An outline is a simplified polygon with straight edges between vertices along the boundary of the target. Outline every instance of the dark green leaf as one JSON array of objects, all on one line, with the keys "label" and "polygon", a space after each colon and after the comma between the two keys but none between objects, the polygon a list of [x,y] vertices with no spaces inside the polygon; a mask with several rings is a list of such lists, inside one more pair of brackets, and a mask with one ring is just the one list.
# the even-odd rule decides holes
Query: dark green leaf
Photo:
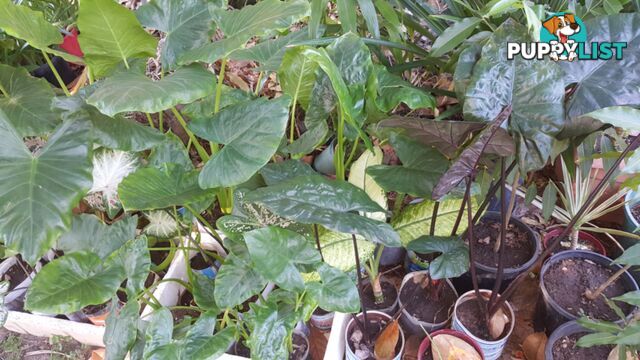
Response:
[{"label": "dark green leaf", "polygon": [[135,58],[153,57],[156,53],[157,40],[143,29],[132,11],[111,0],[83,0],[79,7],[77,22],[80,34],[78,38],[84,57],[94,76],[99,77],[106,76],[115,65],[124,63],[128,69],[128,59]]},{"label": "dark green leaf", "polygon": [[295,232],[277,227],[271,226],[266,228],[257,229],[244,234],[244,238],[256,269],[267,279],[274,282],[282,288],[289,290],[300,290],[304,289],[304,283],[301,275],[295,265],[304,264],[308,265],[319,263],[321,259],[319,253],[314,247],[310,240]]},{"label": "dark green leaf", "polygon": [[292,329],[289,329],[283,319],[279,317],[278,310],[267,307],[257,306],[252,308],[255,313],[254,328],[250,335],[249,345],[252,350],[251,355],[252,359],[285,359],[289,358],[289,353],[286,340]]},{"label": "dark green leaf", "polygon": [[546,220],[550,219],[551,215],[552,215],[556,205],[557,197],[557,190],[553,184],[548,184],[545,189],[543,193],[543,199],[542,203],[543,209],[543,216]]},{"label": "dark green leaf", "polygon": [[89,252],[76,252],[56,259],[44,266],[34,279],[27,293],[25,307],[31,311],[36,311],[51,314],[65,314],[77,311],[88,305],[95,305],[102,304],[114,295],[125,277],[123,268],[116,264],[105,262],[96,255]]},{"label": "dark green leaf", "polygon": [[608,60],[597,60],[566,62],[562,62],[561,66],[566,71],[565,84],[575,83],[575,91],[569,100],[567,110],[569,117],[576,117],[604,108],[619,105],[640,105],[640,100],[637,95],[637,90],[640,86],[640,75],[636,72],[627,72],[622,69],[637,68],[640,58],[640,13],[627,13],[593,18],[588,20],[584,23],[589,41],[593,43],[608,42],[626,42],[627,46],[623,51],[624,57],[618,61],[615,56]]},{"label": "dark green leaf", "polygon": [[165,33],[164,41],[161,46],[161,61],[166,69],[174,69],[178,56],[184,52],[201,46],[208,42],[208,34],[211,29],[212,20],[208,8],[209,2],[205,0],[153,0],[140,7],[136,12],[137,19],[145,26],[156,29]]},{"label": "dark green leaf", "polygon": [[216,304],[222,308],[233,307],[240,304],[263,289],[267,282],[258,271],[254,269],[250,262],[231,253],[227,258],[217,274],[214,293]]},{"label": "dark green leaf", "polygon": [[629,292],[617,297],[613,298],[613,300],[620,301],[636,306],[640,306],[640,290],[636,290],[636,291]]},{"label": "dark green leaf", "polygon": [[110,116],[127,111],[137,111],[149,113],[154,113],[171,108],[179,104],[186,104],[212,94],[215,90],[214,75],[210,72],[198,65],[180,68],[171,74],[158,81],[154,81],[141,74],[130,72],[122,72],[108,78],[88,97],[87,102],[97,108],[103,113]]},{"label": "dark green leaf", "polygon": [[376,103],[379,109],[384,112],[388,112],[392,110],[401,103],[405,103],[410,109],[427,108],[432,108],[436,106],[434,97],[427,93],[421,89],[414,87],[409,83],[405,81],[399,76],[393,74],[386,70],[384,66],[378,65],[374,67],[378,84],[377,90],[379,95],[376,99]]},{"label": "dark green leaf", "polygon": [[44,14],[40,12],[32,10],[26,5],[18,5],[14,2],[10,0],[0,0],[0,28],[8,35],[24,40],[34,47],[40,49],[45,49],[51,45],[56,45],[62,43],[63,38],[58,29],[44,18]]},{"label": "dark green leaf", "polygon": [[625,265],[636,266],[640,266],[640,244],[636,244],[626,249],[614,262],[620,264]]},{"label": "dark green leaf", "polygon": [[[226,327],[212,336],[210,335],[193,336],[191,330],[188,335],[182,350],[182,358],[186,359],[201,360],[216,359],[223,355],[232,343],[234,339],[234,329],[231,327]],[[213,319],[215,322],[215,314],[210,315]]]},{"label": "dark green leaf", "polygon": [[204,190],[198,186],[198,171],[186,171],[174,164],[166,164],[166,169],[148,168],[142,168],[126,177],[119,185],[118,192],[124,208],[129,211],[161,209],[168,207],[189,204],[209,198],[213,199],[215,195],[212,190]]},{"label": "dark green leaf", "polygon": [[288,50],[284,55],[282,62],[278,71],[278,78],[283,92],[291,96],[294,102],[299,103],[306,109],[309,105],[310,99],[316,78],[316,71],[318,67],[317,63],[312,61],[302,54],[303,48],[297,47]]},{"label": "dark green leaf", "polygon": [[89,251],[97,255],[102,259],[106,259],[110,255],[136,236],[137,216],[129,216],[110,225],[107,225],[100,221],[97,216],[86,214],[73,217],[70,230],[59,238],[56,248],[63,251],[66,254],[82,251]]},{"label": "dark green leaf", "polygon": [[148,159],[149,166],[161,169],[168,163],[176,164],[186,171],[193,170],[194,167],[187,150],[181,139],[172,133],[166,133],[163,141],[154,147],[152,149]]},{"label": "dark green leaf", "polygon": [[228,107],[216,114],[210,119],[201,119],[191,123],[190,127],[196,135],[211,141],[226,145],[208,160],[199,176],[199,185],[204,188],[226,187],[235,186],[249,180],[258,170],[264,166],[275,153],[286,128],[288,117],[288,109],[291,99],[287,96],[283,96],[273,100],[261,98]]},{"label": "dark green leaf", "polygon": [[215,302],[214,293],[215,285],[214,280],[205,275],[198,272],[192,272],[193,280],[192,284],[193,288],[193,296],[195,301],[198,306],[204,309],[208,310],[217,311],[218,308]]},{"label": "dark green leaf", "polygon": [[116,252],[112,256],[109,260],[117,264],[123,268],[127,279],[126,286],[129,296],[133,297],[142,291],[150,271],[151,261],[148,246],[148,241],[146,236],[143,235],[135,239],[129,241]]},{"label": "dark green leaf", "polygon": [[471,80],[473,69],[477,62],[480,58],[482,50],[482,46],[479,44],[472,44],[460,52],[454,74],[454,81],[455,89],[458,101],[464,102],[467,88],[468,85]]},{"label": "dark green leaf", "polygon": [[[182,114],[187,116],[192,119],[206,118],[213,116],[215,108],[215,94],[186,105],[181,110]],[[225,85],[221,85],[221,94],[219,106],[219,110],[229,106],[254,99],[256,97],[251,93]]]},{"label": "dark green leaf", "polygon": [[354,313],[360,311],[359,297],[357,288],[354,282],[344,272],[323,263],[318,269],[321,278],[321,282],[312,282],[307,284],[308,290],[317,301],[320,307],[328,311],[336,311],[346,313]]},{"label": "dark green leaf", "polygon": [[297,160],[287,160],[283,162],[270,163],[264,166],[260,171],[260,173],[264,179],[267,185],[274,185],[287,180],[292,179],[298,176],[314,175],[317,174],[307,163]]},{"label": "dark green leaf", "polygon": [[353,213],[358,211],[365,212],[374,212],[385,211],[378,204],[371,200],[364,191],[344,181],[332,181],[320,176],[301,176],[286,182],[256,190],[247,195],[246,200],[250,202],[259,202],[278,215],[306,224],[320,224],[334,231],[359,234],[368,240],[388,246],[400,246],[399,237],[388,224],[363,217]]},{"label": "dark green leaf", "polygon": [[60,125],[43,148],[34,153],[30,152],[24,144],[21,137],[11,125],[4,114],[0,110],[0,136],[3,140],[0,144],[0,178],[2,182],[2,191],[0,191],[0,204],[3,204],[0,214],[0,236],[6,246],[19,252],[26,261],[33,263],[49,249],[60,234],[67,229],[71,221],[71,210],[91,186],[91,170],[89,132],[89,126],[86,122],[69,121]]},{"label": "dark green leaf", "polygon": [[161,308],[154,311],[149,317],[148,324],[145,333],[145,337],[146,339],[144,349],[145,359],[148,357],[146,356],[158,348],[171,342],[173,330],[173,317],[169,309],[162,306]]},{"label": "dark green leaf", "polygon": [[435,236],[425,236],[417,238],[408,244],[407,249],[420,253],[440,253],[430,264],[429,270],[430,276],[434,279],[444,279],[457,277],[467,272],[469,267],[469,251],[461,239],[457,237]]},{"label": "dark green leaf", "polygon": [[27,71],[23,68],[15,68],[4,64],[0,64],[0,109],[4,111],[8,119],[16,130],[22,136],[26,136],[41,135],[54,129],[59,120],[57,114],[51,110],[51,103],[55,94],[48,82],[43,79],[31,77]]},{"label": "dark green leaf", "polygon": [[130,301],[123,307],[119,309],[115,308],[118,302],[117,298],[112,300],[109,315],[106,320],[106,326],[103,339],[106,347],[106,355],[105,360],[119,360],[124,359],[135,341],[137,330],[135,325],[139,318],[140,304],[136,301]]},{"label": "dark green leaf", "polygon": [[530,205],[536,197],[537,195],[537,187],[535,183],[532,183],[527,189],[525,197],[525,204]]},{"label": "dark green leaf", "polygon": [[287,35],[276,38],[263,41],[252,47],[235,51],[228,57],[233,60],[239,60],[256,61],[261,65],[257,68],[261,71],[270,71],[274,72],[279,69],[284,56],[287,50],[287,46],[293,43],[309,39],[309,33],[306,28],[302,28]]},{"label": "dark green leaf", "polygon": [[482,20],[482,19],[474,17],[471,17],[462,19],[454,24],[455,25],[449,27],[436,39],[431,48],[430,55],[434,57],[439,57],[454,49],[470,36]]}]

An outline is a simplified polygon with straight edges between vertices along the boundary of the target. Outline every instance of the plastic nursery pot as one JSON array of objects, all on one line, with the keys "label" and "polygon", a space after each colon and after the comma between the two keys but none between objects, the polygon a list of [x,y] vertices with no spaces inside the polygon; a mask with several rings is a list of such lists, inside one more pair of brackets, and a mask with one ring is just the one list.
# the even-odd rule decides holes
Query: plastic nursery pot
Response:
[{"label": "plastic nursery pot", "polygon": [[420,255],[413,251],[407,250],[405,258],[405,268],[406,272],[410,272],[427,270],[429,267],[429,262],[421,258]]},{"label": "plastic nursery pot", "polygon": [[[589,250],[605,256],[607,255],[606,250],[603,244],[594,236],[590,234],[583,231],[579,231],[578,234],[579,243],[585,244],[589,249]],[[545,249],[551,244],[553,240],[561,234],[563,230],[562,228],[556,228],[546,233],[543,240],[543,244]],[[565,247],[561,244],[557,249],[560,251],[565,251],[570,249]],[[568,238],[566,241],[570,241]]]},{"label": "plastic nursery pot", "polygon": [[431,339],[439,335],[450,335],[458,338],[464,341],[473,347],[480,355],[483,360],[484,358],[483,353],[481,348],[477,342],[474,339],[459,331],[454,330],[450,329],[444,329],[435,331],[424,338],[420,344],[418,351],[418,360],[424,360],[425,358],[424,354],[431,348]]},{"label": "plastic nursery pot", "polygon": [[[99,305],[85,307],[82,312],[88,320],[92,323],[97,326],[105,326],[106,319],[110,313],[110,308],[111,306],[109,302]],[[119,307],[123,306],[119,301],[118,306]]]},{"label": "plastic nursery pot", "polygon": [[[380,280],[382,288],[384,288],[384,283],[393,287],[395,291],[395,298],[392,304],[386,307],[381,308],[377,305],[373,304],[373,295],[371,295],[371,303],[366,307],[369,309],[382,312],[389,315],[393,316],[395,313],[398,306],[398,298],[399,293],[397,289],[395,289],[395,285],[382,276]],[[363,288],[362,290],[363,296],[367,296],[366,292],[371,286],[371,282],[367,281],[363,283]]]},{"label": "plastic nursery pot", "polygon": [[[515,315],[512,307],[509,303],[505,301],[503,306],[506,313],[510,320],[508,332],[501,338],[497,340],[489,340],[481,339],[466,328],[457,315],[459,306],[468,301],[476,301],[475,292],[472,290],[462,295],[456,302],[453,313],[452,328],[455,330],[462,332],[473,339],[481,347],[483,358],[486,360],[496,360],[500,357],[515,326]],[[490,290],[481,289],[479,294],[488,300],[491,294]]]},{"label": "plastic nursery pot", "polygon": [[[545,356],[545,360],[552,360],[556,359],[553,353],[554,344],[559,341],[565,337],[581,333],[591,333],[591,331],[584,328],[575,321],[570,321],[556,328],[550,336],[545,346],[544,352]],[[583,355],[587,356],[593,352],[593,348],[585,348]],[[594,357],[590,357],[588,358],[597,359]],[[586,359],[586,357],[582,357],[582,359]]]},{"label": "plastic nursery pot", "polygon": [[[403,279],[400,289],[398,299],[399,297],[399,305],[402,309],[402,313],[400,320],[403,328],[411,334],[423,334],[425,331],[430,332],[442,329],[448,323],[451,318],[451,307],[448,311],[448,314],[445,320],[436,323],[420,319],[410,313],[407,308],[400,295],[408,282],[413,280],[417,276],[426,276],[429,271],[424,270],[408,273]],[[453,292],[456,298],[458,297],[458,293],[452,283],[448,279],[440,281],[445,281],[445,286],[449,287]],[[434,299],[429,299],[429,303],[431,304],[435,303]]]},{"label": "plastic nursery pot", "polygon": [[[516,267],[504,268],[502,286],[502,290],[516,277],[525,271],[536,262],[542,251],[542,245],[538,235],[524,223],[517,219],[512,217],[509,222],[527,234],[527,238],[532,248],[534,249],[532,257],[522,265]],[[497,271],[496,267],[484,265],[476,261],[476,264],[479,287],[487,289],[493,288],[496,279]],[[493,212],[487,211],[480,221],[485,220],[490,220],[500,222],[503,216],[498,212]],[[470,277],[469,272],[465,276]]]},{"label": "plastic nursery pot", "polygon": [[[633,214],[632,209],[637,206],[640,202],[639,194],[633,191],[631,191],[626,194],[625,199],[624,211],[625,215],[624,230],[630,233],[640,233],[640,224]],[[639,242],[637,240],[626,238],[622,238],[624,239],[619,239],[621,244],[625,249]]]},{"label": "plastic nursery pot", "polygon": [[[345,338],[344,338],[346,350],[345,351],[345,356],[347,360],[362,360],[355,355],[355,350],[351,348],[349,342],[352,334],[357,328],[353,318],[351,318],[348,323],[344,334]],[[371,310],[373,311],[367,311],[367,318],[369,323],[385,321],[388,323],[392,320],[391,316],[381,312]],[[401,327],[399,327],[399,342],[400,346],[395,357],[391,360],[401,360],[405,346],[405,338],[404,333]],[[360,313],[355,317],[363,324],[364,313]]]},{"label": "plastic nursery pot", "polygon": [[[547,332],[553,331],[560,325],[569,321],[576,320],[578,316],[571,313],[558,304],[550,295],[544,281],[545,276],[550,270],[553,265],[565,259],[583,259],[602,266],[610,268],[614,271],[618,271],[622,268],[620,265],[614,264],[612,259],[590,251],[578,250],[568,250],[556,254],[550,257],[544,264],[541,269],[539,277],[539,282],[546,310],[545,323]],[[624,293],[628,292],[638,290],[638,286],[636,282],[629,272],[625,271],[621,277],[617,281],[621,281],[625,289]],[[624,321],[621,319],[615,322],[620,324]],[[628,318],[632,315],[633,311],[630,311]]]},{"label": "plastic nursery pot", "polygon": [[[300,350],[301,356],[295,357],[290,356],[290,359],[297,360],[305,360],[309,359],[310,345],[307,335],[302,332],[298,330],[294,330],[293,334],[294,350],[294,354],[296,350],[295,348],[297,344],[295,342],[296,336],[304,341],[304,345],[303,343],[304,349]],[[298,346],[300,346],[299,343]]]},{"label": "plastic nursery pot", "polygon": [[333,312],[328,312],[318,307],[312,314],[310,319],[310,323],[317,329],[325,331],[331,329],[335,313]]},{"label": "plastic nursery pot", "polygon": [[406,251],[404,247],[383,247],[382,254],[380,260],[380,266],[390,266],[400,264],[405,258]]}]

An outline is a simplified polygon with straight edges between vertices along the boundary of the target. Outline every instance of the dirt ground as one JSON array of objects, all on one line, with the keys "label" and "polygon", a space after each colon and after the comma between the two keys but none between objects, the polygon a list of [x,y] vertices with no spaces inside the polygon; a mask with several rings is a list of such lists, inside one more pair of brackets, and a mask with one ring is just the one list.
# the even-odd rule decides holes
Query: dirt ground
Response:
[{"label": "dirt ground", "polygon": [[85,360],[91,357],[92,348],[79,343],[72,339],[59,337],[46,338],[20,334],[8,331],[0,327],[0,360],[68,360]]}]

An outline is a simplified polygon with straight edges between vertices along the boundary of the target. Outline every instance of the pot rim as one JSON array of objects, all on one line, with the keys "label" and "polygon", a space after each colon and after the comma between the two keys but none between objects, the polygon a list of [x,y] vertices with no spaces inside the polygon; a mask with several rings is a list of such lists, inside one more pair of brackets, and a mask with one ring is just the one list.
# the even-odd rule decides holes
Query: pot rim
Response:
[{"label": "pot rim", "polygon": [[[354,320],[352,317],[347,324],[344,333],[345,347],[347,351],[354,352],[351,349],[349,344],[350,328],[355,328],[354,324]],[[393,318],[389,315],[380,311],[374,310],[368,310],[366,315],[373,314],[383,317],[389,321]],[[405,338],[403,329],[399,326],[399,330],[401,342],[400,354],[396,354],[396,357],[404,352],[405,344]],[[358,320],[363,316],[363,311],[355,315]]]},{"label": "pot rim", "polygon": [[[542,252],[542,243],[538,234],[517,218],[511,217],[510,222],[514,223],[518,227],[525,230],[528,236],[527,237],[530,241],[534,243],[534,252],[532,256],[528,261],[521,265],[516,267],[504,267],[504,274],[517,274],[526,270],[536,262]],[[481,270],[490,273],[497,273],[497,267],[489,266],[482,264],[475,260],[475,266]],[[502,219],[499,212],[490,211],[486,211],[481,220],[488,216],[492,218]]]},{"label": "pot rim", "polygon": [[473,347],[477,351],[480,356],[482,360],[484,360],[484,355],[482,350],[479,344],[471,337],[463,332],[452,329],[441,329],[433,332],[429,334],[422,340],[419,346],[418,353],[418,360],[423,360],[424,352],[431,347],[431,339],[438,335],[451,335],[465,341]]},{"label": "pot rim", "polygon": [[630,191],[626,194],[625,198],[625,202],[624,207],[625,214],[629,220],[633,223],[636,228],[640,227],[640,224],[633,215],[631,211],[632,206],[634,206],[640,202],[640,198],[636,198],[638,194],[634,191]]},{"label": "pot rim", "polygon": [[[512,333],[515,327],[515,320],[516,322],[515,314],[513,308],[509,302],[505,301],[502,307],[506,307],[508,311],[508,315],[510,319],[510,326],[509,330],[506,335],[499,339],[495,340],[486,340],[479,337],[471,333],[471,331],[465,327],[463,323],[459,321],[461,327],[467,331],[464,333],[468,335],[478,343],[493,344],[497,344],[502,342],[506,342]],[[453,311],[454,315],[457,313],[458,306],[465,302],[475,299],[475,290],[470,290],[459,297],[456,303]],[[490,296],[493,291],[486,289],[479,289],[481,296],[486,295]]]},{"label": "pot rim", "polygon": [[545,355],[545,359],[553,360],[553,346],[560,338],[574,334],[580,332],[587,332],[592,333],[592,331],[584,328],[580,325],[574,320],[560,325],[552,332],[547,341],[544,351]]},{"label": "pot rim", "polygon": [[[598,238],[591,234],[587,232],[582,230],[578,230],[579,239],[586,240],[593,244],[597,249],[597,253],[604,256],[608,256],[606,250],[602,242]],[[550,240],[557,237],[562,231],[566,227],[558,227],[560,228],[555,228],[546,233],[543,239],[543,245],[546,250],[547,245]]]},{"label": "pot rim", "polygon": [[[613,260],[603,255],[591,251],[583,250],[566,250],[553,255],[546,260],[541,269],[539,275],[539,286],[545,300],[554,310],[558,312],[564,317],[571,320],[575,320],[580,317],[570,313],[560,306],[550,295],[544,283],[544,276],[549,270],[551,266],[558,261],[571,258],[594,260],[601,265],[608,267],[612,267],[616,270],[623,269],[620,265],[613,263]],[[639,290],[637,283],[627,270],[621,275],[628,280],[633,288],[633,290]],[[620,319],[614,322],[617,323],[622,323],[624,319]],[[628,318],[632,315],[634,311],[631,311],[626,318]],[[589,258],[590,256],[595,257],[595,259]],[[637,306],[632,309],[637,309]]]},{"label": "pot rim", "polygon": [[[403,315],[414,319],[418,322],[424,323],[436,326],[444,325],[452,319],[453,313],[453,309],[449,314],[446,320],[442,322],[438,323],[432,323],[418,318],[412,315],[407,311],[402,302],[400,295],[405,284],[407,282],[412,278],[417,275],[422,274],[428,274],[430,270],[422,270],[408,273],[405,275],[401,283],[400,289],[398,291],[398,303],[402,310]],[[449,279],[444,279],[449,287],[453,290],[456,297],[456,302],[459,296],[457,291]]]}]

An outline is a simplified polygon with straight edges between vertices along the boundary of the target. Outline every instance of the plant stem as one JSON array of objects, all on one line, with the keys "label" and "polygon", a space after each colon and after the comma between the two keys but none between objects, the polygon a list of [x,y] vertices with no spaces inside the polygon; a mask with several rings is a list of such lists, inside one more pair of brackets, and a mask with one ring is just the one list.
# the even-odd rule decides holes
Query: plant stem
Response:
[{"label": "plant stem", "polygon": [[189,137],[196,150],[203,162],[205,162],[209,159],[209,155],[206,151],[198,141],[194,134],[189,130],[185,120],[175,107],[172,107],[171,110],[182,127]]},{"label": "plant stem", "polygon": [[578,211],[572,218],[559,236],[555,238],[551,244],[542,252],[537,261],[515,278],[499,298],[493,306],[491,310],[493,312],[499,308],[499,306],[511,296],[528,275],[530,270],[541,265],[542,261],[546,259],[551,253],[570,232],[577,222],[595,199],[600,191],[607,185],[610,178],[617,170],[620,164],[630,151],[640,145],[640,136],[634,138],[620,154],[601,180],[591,192],[589,196]]},{"label": "plant stem", "polygon": [[579,231],[577,228],[573,228],[570,236],[571,238],[571,249],[573,250],[577,249],[579,240]]},{"label": "plant stem", "polygon": [[[498,264],[494,286],[489,301],[489,309],[496,298],[501,286],[504,272],[504,244],[509,220],[507,216],[507,202],[506,198],[507,194],[506,186],[505,161],[504,157],[501,157],[500,161],[501,173],[500,183],[501,191],[500,206],[501,204],[501,220],[499,237],[496,242],[496,247],[494,247],[494,251],[498,250]],[[513,192],[512,194],[512,198],[516,196]]]},{"label": "plant stem", "polygon": [[318,226],[317,224],[313,224],[313,227],[316,244],[318,250],[320,254],[321,259],[324,263],[324,258],[322,253],[320,240],[319,235]]},{"label": "plant stem", "polygon": [[155,128],[153,121],[149,113],[145,113],[147,119],[151,128]]},{"label": "plant stem", "polygon": [[587,289],[585,292],[585,296],[590,300],[594,300],[598,298],[606,288],[612,284],[622,275],[631,268],[632,265],[626,265],[615,273],[610,277],[594,291],[591,291],[591,289]]},{"label": "plant stem", "polygon": [[262,79],[264,75],[264,71],[260,71],[255,88],[254,93],[256,96],[259,96],[261,88],[262,88],[261,83]]},{"label": "plant stem", "polygon": [[341,180],[345,180],[344,157],[344,115],[341,109],[339,112],[338,121],[336,132],[337,140],[337,145],[336,150],[334,156],[334,163],[336,170],[336,179]]},{"label": "plant stem", "polygon": [[[465,210],[465,204],[466,200],[471,201],[470,198],[471,179],[469,179],[469,184],[466,188],[460,208],[458,212],[454,226],[451,233],[451,236],[455,236],[457,233],[458,228]],[[472,226],[473,226],[473,222],[469,221],[468,228]]]},{"label": "plant stem", "polygon": [[439,208],[440,203],[439,201],[435,201],[432,212],[432,214],[430,226],[429,235],[432,236],[435,234],[435,227],[436,225]]},{"label": "plant stem", "polygon": [[297,98],[297,91],[294,95],[294,96],[291,109],[289,139],[289,144],[293,143],[294,142],[295,130],[295,117]]},{"label": "plant stem", "polygon": [[199,213],[189,205],[184,204],[186,205],[183,206],[189,211],[204,225],[208,228],[211,236],[214,237],[222,246],[222,240],[221,238],[213,226]]},{"label": "plant stem", "polygon": [[[368,344],[372,343],[370,341],[368,329],[368,321],[366,308],[363,301],[363,297],[362,290],[363,286],[362,281],[362,277],[360,271],[361,268],[356,238],[355,234],[352,234],[352,241],[353,245],[356,264],[357,285],[359,297],[363,314],[364,325],[364,329],[363,333],[365,341]],[[356,322],[358,322],[357,317],[355,317]]]},{"label": "plant stem", "polygon": [[224,57],[221,62],[221,64],[218,76],[215,96],[214,107],[214,113],[218,112],[220,108],[221,97],[222,87],[224,79],[226,68],[228,58]]},{"label": "plant stem", "polygon": [[470,193],[470,188],[472,183],[472,179],[468,177],[467,180],[467,189],[466,189],[463,203],[467,203],[467,217],[470,225],[467,229],[467,232],[469,247],[470,269],[473,287],[480,313],[484,315],[485,321],[488,322],[489,316],[486,305],[479,291],[475,259],[476,259],[474,239],[473,238],[472,211],[472,207]]},{"label": "plant stem", "polygon": [[41,51],[47,63],[54,75],[59,85],[64,92],[66,96],[71,96],[71,95],[66,85],[59,74],[48,55],[45,51]]},{"label": "plant stem", "polygon": [[360,139],[360,137],[357,137],[355,141],[351,151],[349,157],[348,157],[344,167],[345,169],[349,167],[357,150]]}]

